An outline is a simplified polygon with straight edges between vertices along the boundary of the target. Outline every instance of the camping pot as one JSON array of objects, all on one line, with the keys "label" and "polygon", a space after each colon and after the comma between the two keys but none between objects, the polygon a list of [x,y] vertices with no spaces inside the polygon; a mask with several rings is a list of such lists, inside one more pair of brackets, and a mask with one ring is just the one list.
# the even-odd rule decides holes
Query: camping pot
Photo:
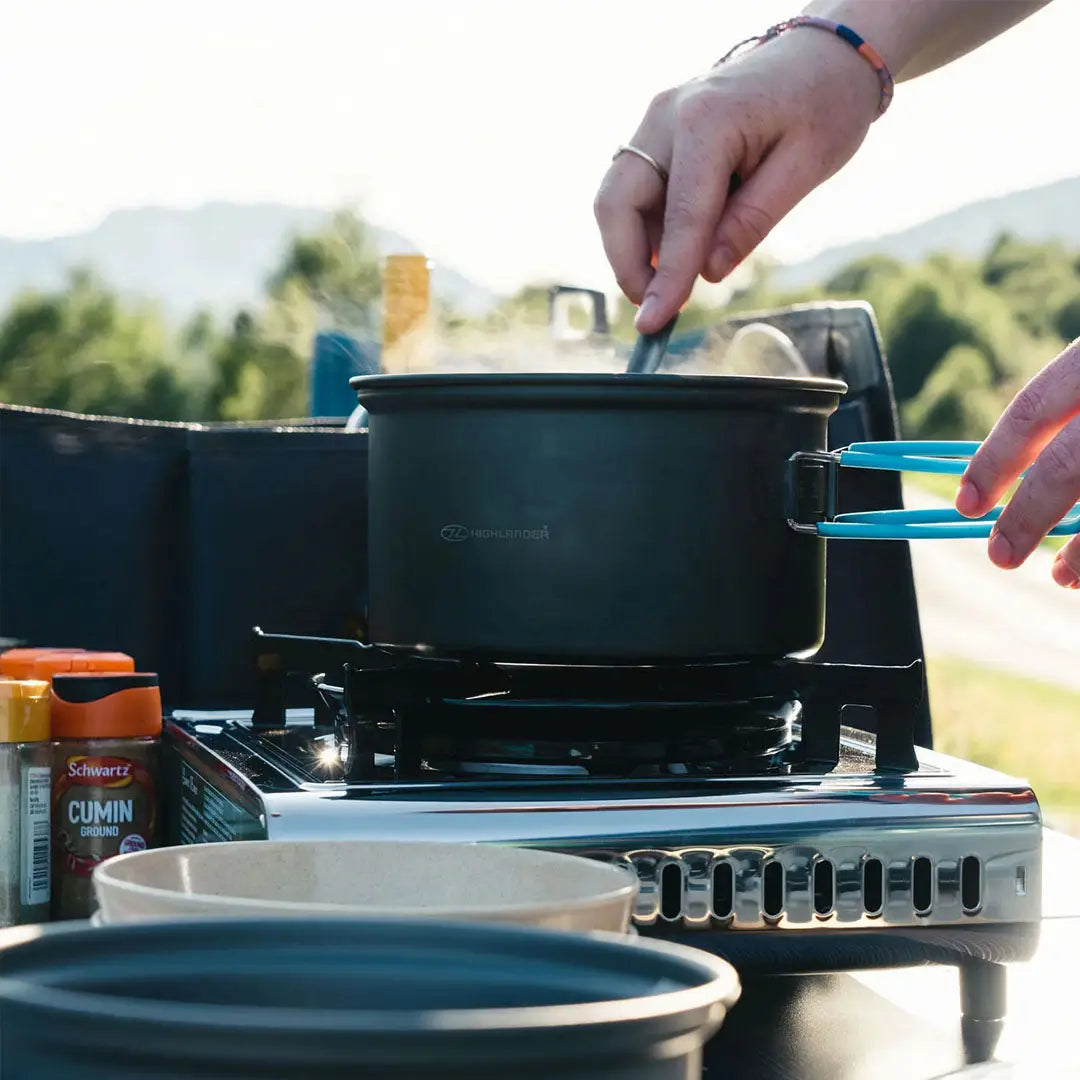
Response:
[{"label": "camping pot", "polygon": [[189,920],[106,927],[20,928],[0,934],[0,1071],[4,1077],[78,1076],[82,1080],[136,1080],[140,1078],[222,1080],[375,1080],[478,1080],[510,1077],[531,1080],[696,1080],[702,1076],[702,1048],[741,994],[738,976],[731,964],[695,949],[622,935],[432,921],[312,919]]},{"label": "camping pot", "polygon": [[[836,515],[838,489],[845,467],[961,473],[978,443],[865,443],[826,453],[828,420],[847,388],[836,380],[800,376],[682,375],[655,371],[655,359],[626,373],[430,374],[361,376],[350,381],[369,416],[369,625],[372,644],[513,662],[636,663],[764,659],[813,654],[825,636],[825,540],[988,535],[995,513],[973,522],[947,511],[884,511]],[[1054,531],[1080,530],[1080,517]]]},{"label": "camping pot", "polygon": [[358,377],[351,382],[369,415],[369,633],[374,644],[512,661],[614,662],[784,655],[817,649],[824,634],[824,540],[789,529],[786,519],[787,460],[798,451],[824,451],[828,420],[846,387],[825,379],[616,373],[433,373]]}]

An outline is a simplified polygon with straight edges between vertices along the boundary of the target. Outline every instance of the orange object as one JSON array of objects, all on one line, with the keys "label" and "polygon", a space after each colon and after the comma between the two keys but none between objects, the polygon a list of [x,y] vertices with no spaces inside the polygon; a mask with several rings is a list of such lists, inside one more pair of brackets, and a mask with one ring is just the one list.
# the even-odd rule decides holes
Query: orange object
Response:
[{"label": "orange object", "polygon": [[49,684],[44,681],[31,681],[7,679],[0,679],[0,744],[16,744],[36,742],[47,742],[50,738],[50,713]]},{"label": "orange object", "polygon": [[6,650],[0,654],[0,675],[21,680],[31,679],[33,675],[33,665],[40,657],[52,654],[59,654],[80,653],[85,650],[75,648],[49,647],[20,648]]},{"label": "orange object", "polygon": [[51,701],[51,726],[53,739],[128,739],[160,736],[162,729],[162,708],[158,676],[152,673],[112,672],[57,673],[53,678]]},{"label": "orange object", "polygon": [[31,666],[31,678],[48,680],[59,674],[104,672],[109,673],[133,673],[136,668],[132,656],[118,652],[103,652],[81,651],[61,652],[55,651],[41,655],[34,660]]},{"label": "orange object", "polygon": [[431,270],[428,259],[422,255],[390,254],[386,259],[383,275],[383,341],[381,368],[387,372],[406,372],[430,369],[432,365],[431,314]]}]

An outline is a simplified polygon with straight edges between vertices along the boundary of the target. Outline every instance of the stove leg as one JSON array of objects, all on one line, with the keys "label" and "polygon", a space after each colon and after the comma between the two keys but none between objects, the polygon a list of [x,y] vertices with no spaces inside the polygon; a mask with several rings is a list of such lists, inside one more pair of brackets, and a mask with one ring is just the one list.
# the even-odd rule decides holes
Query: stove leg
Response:
[{"label": "stove leg", "polygon": [[962,1017],[961,1028],[965,1056],[969,1064],[983,1063],[992,1059],[1002,1032],[1007,1009],[1007,970],[1004,965],[990,961],[974,960],[960,965],[959,972]]}]

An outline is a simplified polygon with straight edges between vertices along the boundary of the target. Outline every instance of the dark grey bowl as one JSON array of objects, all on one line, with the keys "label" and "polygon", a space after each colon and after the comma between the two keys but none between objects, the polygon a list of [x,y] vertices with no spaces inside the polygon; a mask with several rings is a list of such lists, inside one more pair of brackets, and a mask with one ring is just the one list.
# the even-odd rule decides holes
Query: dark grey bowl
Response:
[{"label": "dark grey bowl", "polygon": [[0,934],[0,1076],[78,1075],[83,1080],[133,1080],[137,1077],[260,1080],[363,1078],[557,1078],[561,1080],[688,1080],[701,1076],[701,1048],[739,996],[739,979],[729,963],[697,950],[625,936],[542,931],[524,927],[414,921],[191,920],[102,927],[22,928]]}]

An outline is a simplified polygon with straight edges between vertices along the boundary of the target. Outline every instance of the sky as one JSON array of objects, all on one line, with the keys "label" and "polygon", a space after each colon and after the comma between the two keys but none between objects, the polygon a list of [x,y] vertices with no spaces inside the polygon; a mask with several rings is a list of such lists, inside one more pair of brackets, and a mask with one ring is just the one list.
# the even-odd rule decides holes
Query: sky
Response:
[{"label": "sky", "polygon": [[[798,9],[786,0],[385,0],[305,0],[301,3],[258,0],[1,0],[0,87],[0,236],[43,237],[90,229],[112,210],[147,204],[188,207],[208,201],[272,201],[315,206],[356,205],[370,220],[408,235],[434,258],[501,292],[527,281],[554,278],[609,290],[612,284],[592,215],[592,199],[615,147],[631,135],[653,94],[707,69],[729,46]],[[764,250],[787,262],[828,246],[892,232],[968,202],[1080,173],[1080,138],[1076,133],[1075,45],[1080,38],[1080,0],[1057,0],[1023,24],[948,68],[899,87],[888,115],[876,124],[856,159],[797,208],[771,236]]]}]

